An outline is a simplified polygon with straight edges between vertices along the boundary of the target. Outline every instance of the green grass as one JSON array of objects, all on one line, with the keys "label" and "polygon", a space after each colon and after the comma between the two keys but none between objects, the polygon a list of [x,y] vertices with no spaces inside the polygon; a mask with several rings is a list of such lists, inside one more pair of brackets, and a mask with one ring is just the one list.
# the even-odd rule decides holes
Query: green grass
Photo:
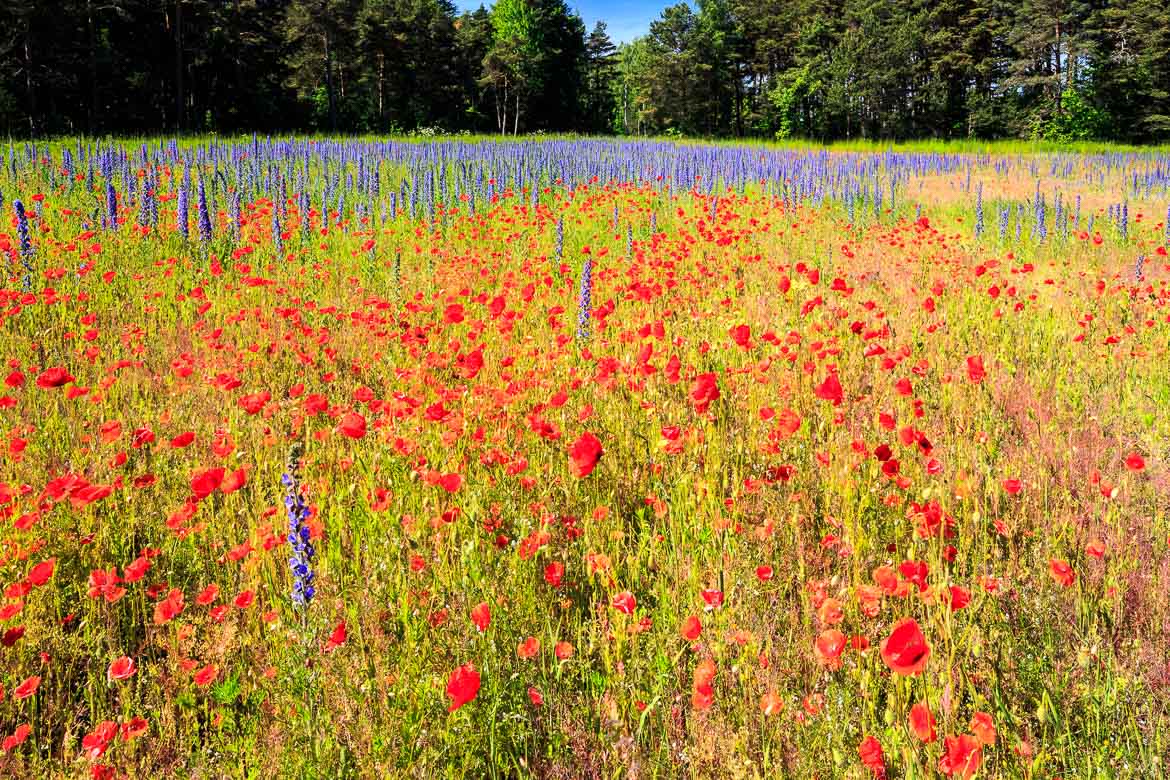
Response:
[{"label": "green grass", "polygon": [[[98,195],[80,185],[48,194],[35,234],[37,275],[26,300],[18,264],[4,289],[0,356],[26,376],[0,407],[0,464],[3,583],[20,585],[35,562],[56,558],[52,580],[0,603],[25,605],[0,627],[26,629],[3,653],[0,737],[27,723],[32,736],[0,759],[2,774],[71,778],[105,766],[124,776],[870,777],[857,752],[864,736],[879,740],[890,777],[938,777],[947,738],[972,733],[975,713],[989,714],[998,736],[983,748],[979,777],[1161,777],[1167,754],[1165,662],[1170,574],[1168,368],[1166,260],[1152,253],[1163,239],[1154,223],[1134,224],[1129,238],[999,241],[989,200],[989,237],[973,239],[969,194],[921,203],[933,230],[914,223],[915,197],[849,226],[841,204],[782,206],[759,191],[721,192],[716,221],[707,194],[631,187],[550,188],[535,211],[524,193],[426,224],[406,219],[324,226],[290,197],[282,254],[272,246],[271,202],[251,197],[240,241],[231,240],[224,213],[208,246],[176,234],[174,200],[162,202],[158,227],[136,232],[130,204],[121,228],[79,238]],[[282,475],[297,443],[315,540],[318,594],[307,611],[292,607]],[[917,620],[932,653],[922,673],[904,677],[883,660],[880,645],[903,616]],[[91,572],[128,567],[147,547],[151,568],[115,601],[89,595]],[[245,486],[206,497],[186,516],[194,472],[214,466],[247,470]],[[595,258],[591,338],[577,339],[577,294],[586,244]],[[83,738],[139,714],[150,724],[143,737],[109,740],[101,757],[85,756]],[[113,490],[93,503],[45,491],[53,479],[70,473]],[[481,674],[475,698],[449,713],[448,678],[467,662]],[[573,476],[569,446],[588,430],[605,449],[590,475]],[[935,715],[938,740],[924,745],[908,726],[909,707],[922,701]],[[1045,178],[1043,188],[1112,197],[1123,184]],[[87,395],[35,386],[47,366],[67,366]],[[48,190],[45,170],[0,180],[7,198]],[[877,569],[925,562],[922,588],[900,572],[889,594]],[[836,629],[856,643],[836,658],[817,655],[817,639]],[[704,411],[694,402],[695,376],[715,373],[720,394]],[[184,611],[160,624],[155,607],[172,587],[184,593]],[[348,410],[367,419],[363,438],[347,438],[338,425]],[[138,664],[132,678],[110,681],[108,664],[125,654]],[[843,387],[839,406],[815,393],[831,371]],[[408,169],[384,165],[382,193],[396,192]],[[1069,561],[1077,579],[1065,587],[1050,572],[1052,559]],[[43,679],[35,695],[17,701],[12,691],[33,674]],[[1132,282],[1132,256],[1149,253],[1146,284]],[[253,415],[239,399],[265,390],[272,397]],[[628,590],[638,602],[632,615],[615,608],[613,597]],[[565,218],[565,256],[555,258],[555,221]],[[697,641],[679,636],[688,615],[703,623]],[[986,379],[968,379],[969,356],[983,356]],[[324,183],[317,165],[308,180],[316,210]],[[492,613],[482,633],[469,616],[480,602]],[[728,331],[750,325],[751,346],[738,346]],[[901,149],[979,152],[978,147],[921,145]],[[776,425],[786,409],[801,418],[795,432]],[[952,586],[971,596],[965,608],[951,610]],[[210,606],[195,600],[210,582],[220,589]],[[136,448],[133,432],[146,427],[156,440]],[[207,686],[193,678],[210,663],[217,673]],[[555,586],[544,571],[556,562],[566,571]],[[530,636],[540,644],[532,658],[517,651]],[[173,172],[161,172],[160,191],[174,192]],[[189,447],[168,444],[186,430],[196,435]],[[1124,465],[1134,451],[1146,459],[1140,472]],[[346,641],[327,646],[342,621]],[[978,164],[975,180],[998,179]],[[439,478],[462,476],[453,492]]]}]

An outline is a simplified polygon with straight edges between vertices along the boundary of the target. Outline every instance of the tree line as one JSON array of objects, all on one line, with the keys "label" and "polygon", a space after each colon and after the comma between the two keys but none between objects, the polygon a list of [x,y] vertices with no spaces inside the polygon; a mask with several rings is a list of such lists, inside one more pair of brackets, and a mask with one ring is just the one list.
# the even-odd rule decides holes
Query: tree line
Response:
[{"label": "tree line", "polygon": [[249,131],[393,132],[426,127],[504,133],[543,131],[767,138],[868,139],[1037,137],[1059,140],[1100,139],[1143,142],[1170,140],[1170,5],[1157,0],[703,0],[666,7],[642,37],[616,48],[601,21],[591,31],[564,0],[496,0],[493,7],[458,13],[451,0],[39,0],[0,7],[0,128],[17,137],[70,133],[230,132]]}]

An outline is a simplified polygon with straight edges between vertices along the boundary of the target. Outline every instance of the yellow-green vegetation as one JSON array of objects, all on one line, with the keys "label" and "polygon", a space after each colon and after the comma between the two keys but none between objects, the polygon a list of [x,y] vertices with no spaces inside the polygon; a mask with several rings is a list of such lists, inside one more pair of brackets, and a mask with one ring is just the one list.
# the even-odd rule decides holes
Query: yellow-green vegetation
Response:
[{"label": "yellow-green vegetation", "polygon": [[1020,777],[1162,777],[1166,760],[1170,554],[1170,300],[1165,211],[1170,160],[1158,152],[1046,155],[947,148],[824,155],[818,150],[561,139],[525,142],[208,139],[17,147],[1,175],[5,280],[0,291],[0,637],[0,774],[25,777]]}]

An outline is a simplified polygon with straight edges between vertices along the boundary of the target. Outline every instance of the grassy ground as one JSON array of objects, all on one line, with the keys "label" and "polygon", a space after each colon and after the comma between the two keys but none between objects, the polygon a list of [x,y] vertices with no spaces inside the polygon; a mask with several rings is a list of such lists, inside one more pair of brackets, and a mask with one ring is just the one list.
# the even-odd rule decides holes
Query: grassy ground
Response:
[{"label": "grassy ground", "polygon": [[[434,221],[321,214],[262,193],[245,199],[238,240],[222,207],[209,242],[176,231],[175,166],[158,167],[159,224],[141,228],[123,190],[117,230],[98,230],[84,183],[49,189],[43,167],[0,178],[7,199],[44,194],[27,285],[15,220],[0,241],[11,275],[0,298],[0,353],[9,374],[0,405],[0,561],[4,598],[0,771],[15,776],[132,776],[963,777],[1162,777],[1166,758],[1170,564],[1169,269],[1157,190],[1123,237],[1106,209],[1126,199],[1130,166],[1097,180],[1091,159],[1054,175],[1042,159],[1039,191],[1085,197],[1078,230],[1015,239],[1016,206],[1034,194],[1017,146],[904,148],[1007,154],[1016,168],[996,171],[996,158],[972,158],[971,169],[910,178],[891,212],[775,194],[599,182],[570,193],[554,184],[538,198],[505,190],[470,214],[466,201]],[[292,604],[288,496],[306,504],[316,592],[307,609]],[[974,237],[974,191],[986,186],[987,230]],[[397,191],[406,170],[386,166],[383,193]],[[579,308],[585,259],[590,263],[590,306]],[[1001,202],[1014,210],[1002,238],[995,223]],[[903,645],[916,625],[929,652]]]}]

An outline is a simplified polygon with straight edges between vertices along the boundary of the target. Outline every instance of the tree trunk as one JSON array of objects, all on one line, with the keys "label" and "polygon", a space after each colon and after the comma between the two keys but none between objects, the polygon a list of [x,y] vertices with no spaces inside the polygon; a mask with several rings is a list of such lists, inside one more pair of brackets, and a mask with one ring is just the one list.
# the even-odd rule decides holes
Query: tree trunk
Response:
[{"label": "tree trunk", "polygon": [[88,52],[89,103],[87,121],[87,131],[92,135],[97,135],[95,126],[97,115],[97,90],[96,45],[93,15],[92,0],[86,0]]},{"label": "tree trunk", "polygon": [[518,132],[518,124],[520,116],[520,94],[519,90],[515,90],[515,109],[513,119],[513,135],[516,136]]},{"label": "tree trunk", "polygon": [[628,93],[628,87],[623,76],[622,87],[622,100],[621,98],[622,125],[623,133],[630,134],[629,110]]},{"label": "tree trunk", "polygon": [[1055,97],[1056,113],[1059,115],[1062,111],[1062,86],[1061,82],[1062,78],[1061,59],[1062,31],[1060,20],[1058,19],[1055,25],[1055,69],[1054,73],[1055,79]]},{"label": "tree trunk", "polygon": [[176,101],[176,129],[181,132],[185,125],[185,101],[183,77],[184,73],[183,46],[182,0],[176,0],[175,31],[175,79]]},{"label": "tree trunk", "polygon": [[[245,92],[242,65],[240,54],[241,48],[237,46],[233,47],[233,67],[234,83],[233,93],[235,101],[243,101]],[[233,0],[233,29],[234,36],[238,40],[240,35],[242,16],[240,8],[240,0]],[[239,124],[238,116],[242,107],[238,107],[236,116],[232,124]]]},{"label": "tree trunk", "polygon": [[25,29],[23,50],[24,54],[24,67],[27,96],[28,118],[30,136],[36,136],[36,93],[33,82],[32,71],[31,46],[29,38],[30,32],[29,25]]},{"label": "tree trunk", "polygon": [[735,131],[737,137],[742,137],[744,133],[742,110],[743,97],[742,80],[739,71],[739,67],[737,64],[734,75],[735,83],[734,109]]},{"label": "tree trunk", "polygon": [[336,108],[336,104],[334,90],[331,39],[327,31],[324,36],[324,46],[325,68],[326,83],[330,124],[331,130],[336,131],[337,127]]},{"label": "tree trunk", "polygon": [[379,52],[377,56],[378,64],[378,81],[377,92],[378,108],[379,128],[383,130],[385,117],[384,104],[385,78],[385,56],[383,52]]},{"label": "tree trunk", "polygon": [[503,81],[503,92],[502,97],[498,86],[495,91],[497,103],[497,117],[500,134],[505,136],[507,127],[508,97],[508,85],[506,76]]}]

